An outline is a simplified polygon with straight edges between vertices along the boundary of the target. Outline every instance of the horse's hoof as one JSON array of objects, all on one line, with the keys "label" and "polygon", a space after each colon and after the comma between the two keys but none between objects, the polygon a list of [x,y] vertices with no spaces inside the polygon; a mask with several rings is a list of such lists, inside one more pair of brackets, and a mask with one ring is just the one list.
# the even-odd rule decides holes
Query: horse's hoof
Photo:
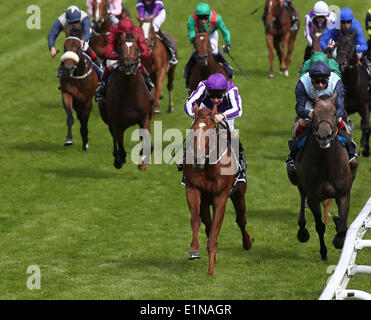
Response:
[{"label": "horse's hoof", "polygon": [[64,142],[64,146],[69,146],[73,145],[73,140],[69,138],[67,138]]},{"label": "horse's hoof", "polygon": [[122,161],[115,159],[114,162],[114,167],[117,169],[121,169],[123,164]]},{"label": "horse's hoof", "polygon": [[268,76],[268,78],[274,78],[275,77],[274,73],[269,73]]},{"label": "horse's hoof", "polygon": [[87,151],[88,147],[89,148],[88,144],[84,144],[86,145],[83,145],[82,151]]},{"label": "horse's hoof", "polygon": [[370,155],[370,154],[369,150],[364,150],[366,149],[362,150],[361,154],[363,158],[364,157],[369,157]]},{"label": "horse's hoof", "polygon": [[173,113],[174,112],[174,108],[173,107],[169,107],[168,111],[166,112],[170,113]]},{"label": "horse's hoof", "polygon": [[340,236],[336,235],[333,240],[333,244],[336,249],[342,249],[344,244],[345,238],[345,236]]},{"label": "horse's hoof", "polygon": [[288,77],[289,75],[289,74],[288,70],[285,70],[284,72],[284,76]]},{"label": "horse's hoof", "polygon": [[138,168],[140,171],[144,171],[148,169],[148,165],[146,164],[138,164]]},{"label": "horse's hoof", "polygon": [[251,238],[245,242],[243,240],[243,247],[245,250],[249,250],[251,248],[254,241],[254,238],[253,237],[249,237]]},{"label": "horse's hoof", "polygon": [[308,241],[310,237],[310,234],[306,228],[302,229],[299,229],[297,235],[298,240],[303,243]]},{"label": "horse's hoof", "polygon": [[198,259],[201,258],[200,252],[196,250],[191,250],[193,251],[190,251],[188,258],[190,260]]}]

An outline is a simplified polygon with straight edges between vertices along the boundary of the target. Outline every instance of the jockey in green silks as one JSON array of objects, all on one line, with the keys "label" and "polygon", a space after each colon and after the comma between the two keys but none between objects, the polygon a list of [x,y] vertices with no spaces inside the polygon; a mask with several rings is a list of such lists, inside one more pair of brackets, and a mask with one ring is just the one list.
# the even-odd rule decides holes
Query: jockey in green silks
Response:
[{"label": "jockey in green silks", "polygon": [[[206,3],[199,3],[196,8],[195,13],[190,16],[187,22],[188,34],[188,40],[192,43],[196,36],[196,32],[206,32],[209,28],[209,33],[212,50],[212,52],[217,61],[222,63],[225,70],[229,78],[233,79],[233,70],[218,49],[218,45],[219,35],[217,31],[218,29],[221,33],[225,43],[223,50],[226,54],[230,52],[230,45],[231,39],[230,32],[225,25],[221,15],[210,9],[210,6]],[[188,89],[188,83],[191,70],[195,63],[196,54],[194,50],[186,65],[184,72],[184,76],[186,80],[186,86]]]}]

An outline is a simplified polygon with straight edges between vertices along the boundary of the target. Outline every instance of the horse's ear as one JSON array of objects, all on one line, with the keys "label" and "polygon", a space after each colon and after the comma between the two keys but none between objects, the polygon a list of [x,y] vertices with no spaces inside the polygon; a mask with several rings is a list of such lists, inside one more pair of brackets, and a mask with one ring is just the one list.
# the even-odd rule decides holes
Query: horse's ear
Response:
[{"label": "horse's ear", "polygon": [[335,104],[336,99],[338,94],[336,90],[335,90],[333,94],[330,98],[333,103]]},{"label": "horse's ear", "polygon": [[315,90],[312,90],[312,95],[315,102],[315,104],[321,99],[316,95]]},{"label": "horse's ear", "polygon": [[198,104],[195,104],[194,108],[193,112],[194,110],[194,117],[196,117],[199,110],[199,108]]}]

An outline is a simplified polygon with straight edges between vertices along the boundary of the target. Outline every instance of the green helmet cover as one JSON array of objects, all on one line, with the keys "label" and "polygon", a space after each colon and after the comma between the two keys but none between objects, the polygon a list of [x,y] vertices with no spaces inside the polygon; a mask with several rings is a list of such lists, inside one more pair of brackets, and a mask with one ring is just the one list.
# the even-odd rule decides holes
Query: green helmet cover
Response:
[{"label": "green helmet cover", "polygon": [[208,4],[206,3],[201,3],[197,5],[195,13],[197,15],[210,15],[211,11],[211,10]]}]

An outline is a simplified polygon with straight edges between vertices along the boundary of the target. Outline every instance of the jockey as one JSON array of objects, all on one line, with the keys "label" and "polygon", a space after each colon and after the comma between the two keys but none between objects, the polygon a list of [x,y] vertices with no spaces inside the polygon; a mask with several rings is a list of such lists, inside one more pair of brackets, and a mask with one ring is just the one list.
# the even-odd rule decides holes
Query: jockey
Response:
[{"label": "jockey", "polygon": [[[122,18],[118,24],[111,27],[110,33],[107,37],[107,43],[104,51],[106,56],[108,60],[107,66],[104,71],[103,78],[99,81],[95,99],[97,101],[104,101],[105,97],[105,93],[106,83],[112,70],[117,64],[118,54],[120,46],[120,36],[122,33],[131,34],[138,34],[138,44],[141,54],[145,58],[149,58],[151,55],[150,50],[148,47],[141,29],[133,24],[132,20],[128,18]],[[147,86],[148,90],[151,91],[154,86],[150,79],[148,74],[144,66],[140,63],[139,68],[143,76]]]},{"label": "jockey", "polygon": [[[225,43],[222,50],[226,53],[230,53],[230,45],[231,39],[230,32],[225,25],[222,17],[213,10],[212,11],[207,3],[199,3],[196,8],[195,13],[190,16],[187,23],[188,33],[188,39],[192,43],[196,35],[196,29],[200,32],[205,32],[209,29],[210,40],[213,54],[217,61],[223,64],[229,78],[233,79],[233,70],[218,49],[218,44],[219,36],[217,30],[220,30]],[[196,53],[194,50],[185,67],[184,73],[184,77],[186,80],[186,88],[188,89],[188,85],[190,72],[196,61]]]},{"label": "jockey", "polygon": [[338,64],[336,60],[331,58],[328,58],[326,54],[322,52],[315,52],[309,59],[304,62],[302,67],[300,71],[299,72],[300,77],[302,76],[309,71],[312,64],[317,61],[322,61],[328,64],[330,68],[331,72],[333,72],[337,74],[342,79],[342,75]]},{"label": "jockey", "polygon": [[[341,31],[348,31],[346,30],[354,31],[354,29],[356,33],[354,41],[356,52],[368,73],[369,79],[371,78],[371,66],[369,66],[369,62],[366,55],[361,54],[369,49],[365,38],[363,34],[361,24],[354,18],[352,10],[349,8],[342,8],[340,12]],[[332,44],[328,44],[330,40],[336,41],[338,37],[339,30],[335,28],[327,28],[323,34],[320,40],[320,46],[324,52],[329,48],[331,49],[335,46]],[[336,58],[336,50],[333,51],[333,57]]]},{"label": "jockey", "polygon": [[[296,10],[291,0],[280,0],[281,4],[285,6],[289,12],[291,16],[291,30],[297,30],[298,28],[297,21],[298,23],[299,19],[296,14]],[[266,7],[264,7],[264,10],[262,18],[262,19],[265,24],[266,12]]]},{"label": "jockey", "polygon": [[307,46],[305,51],[304,60],[306,60],[310,58],[312,47],[313,39],[312,41],[313,30],[313,26],[317,27],[315,28],[326,29],[329,25],[334,25],[336,20],[336,14],[330,10],[326,2],[322,1],[317,1],[314,5],[313,9],[305,16],[305,26],[304,35],[307,41]]},{"label": "jockey", "polygon": [[[48,45],[51,55],[53,58],[56,56],[57,52],[55,48],[55,43],[57,38],[61,31],[65,32],[67,36],[75,35],[79,37],[81,33],[81,44],[82,50],[88,54],[92,60],[94,68],[100,79],[103,72],[103,68],[102,64],[100,60],[94,51],[89,46],[89,41],[91,34],[90,21],[88,16],[85,12],[80,10],[77,6],[71,6],[67,8],[66,12],[59,16],[51,28],[48,35]],[[58,74],[59,78],[61,67],[59,67]]]},{"label": "jockey", "polygon": [[[228,81],[225,76],[219,73],[214,73],[208,77],[208,79],[200,82],[196,90],[193,91],[186,102],[184,106],[185,113],[190,117],[194,117],[194,108],[196,104],[201,108],[205,107],[211,109],[216,105],[218,113],[216,114],[214,119],[216,123],[223,122],[230,130],[232,139],[239,139],[237,133],[234,129],[234,119],[242,115],[242,100],[239,94],[237,86],[232,81]],[[239,150],[238,154],[239,160],[239,171],[237,181],[241,181],[246,182],[246,159],[243,147],[242,146],[240,140],[239,140]],[[183,165],[182,163],[178,165],[178,169],[182,171]]]},{"label": "jockey", "polygon": [[290,147],[290,152],[286,161],[288,171],[289,170],[295,169],[295,161],[298,150],[297,141],[298,135],[304,132],[309,126],[313,117],[313,109],[314,105],[313,90],[318,98],[324,95],[332,96],[336,90],[337,94],[335,105],[336,109],[337,125],[340,130],[337,134],[348,137],[351,143],[347,143],[347,149],[349,157],[349,162],[351,166],[353,161],[357,156],[354,142],[351,138],[351,132],[346,123],[348,123],[347,116],[344,106],[344,86],[339,76],[335,73],[331,71],[327,63],[322,61],[317,61],[312,64],[309,71],[302,76],[299,80],[295,90],[296,100],[296,112],[297,116],[294,123],[292,139],[289,143]]},{"label": "jockey", "polygon": [[[112,24],[116,24],[119,22],[122,11],[122,5],[121,0],[108,0],[109,3],[108,12],[110,16],[110,21],[111,19]],[[95,0],[87,0],[86,2],[88,10],[88,14],[91,18],[93,15],[93,1]]]},{"label": "jockey", "polygon": [[168,38],[160,29],[161,25],[162,25],[166,18],[166,11],[162,0],[138,0],[136,7],[139,14],[139,19],[141,20],[144,18],[153,18],[153,23],[154,31],[159,35],[165,46],[170,54],[170,58],[169,63],[175,65],[178,63],[176,55],[176,48],[175,43]]}]

